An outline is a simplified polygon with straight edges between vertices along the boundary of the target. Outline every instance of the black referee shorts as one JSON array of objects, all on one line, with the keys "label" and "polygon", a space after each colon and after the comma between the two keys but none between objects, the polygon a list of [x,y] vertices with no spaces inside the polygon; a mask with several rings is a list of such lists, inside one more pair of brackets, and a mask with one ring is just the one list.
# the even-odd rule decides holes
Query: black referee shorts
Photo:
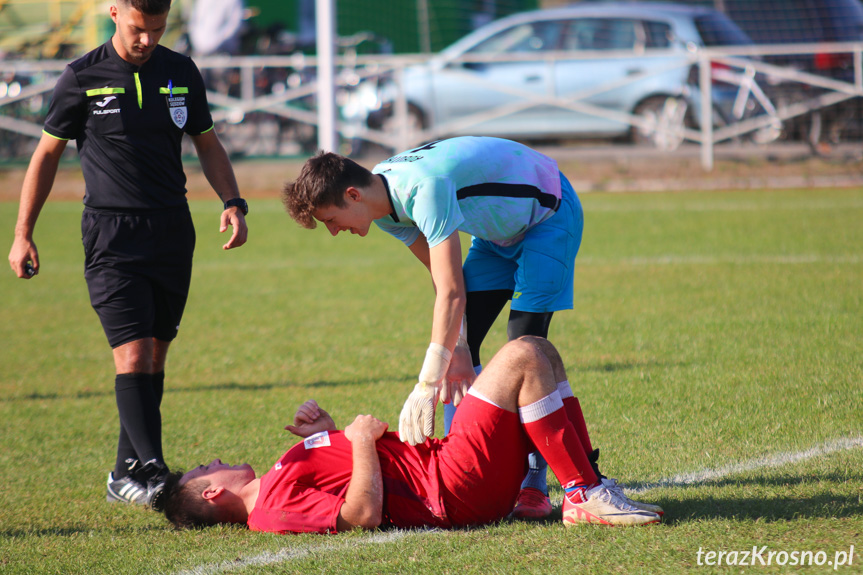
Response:
[{"label": "black referee shorts", "polygon": [[196,236],[188,206],[165,211],[128,213],[86,208],[82,215],[82,239],[85,251],[85,276],[92,306],[98,315],[111,348],[148,337],[171,342],[176,336],[188,296]]}]

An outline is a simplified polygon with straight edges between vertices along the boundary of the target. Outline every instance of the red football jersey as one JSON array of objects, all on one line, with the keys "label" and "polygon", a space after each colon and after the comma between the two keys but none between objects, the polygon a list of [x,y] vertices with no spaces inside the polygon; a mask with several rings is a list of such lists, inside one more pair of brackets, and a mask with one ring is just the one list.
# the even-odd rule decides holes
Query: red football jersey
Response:
[{"label": "red football jersey", "polygon": [[[346,493],[352,472],[352,447],[342,431],[331,431],[317,434],[292,447],[261,479],[260,490],[254,509],[247,520],[251,530],[272,532],[307,532],[332,533],[337,531],[336,521]],[[440,492],[440,474],[436,454],[441,444],[435,440],[413,447],[400,441],[396,433],[388,431],[377,443],[384,485],[384,522],[399,527],[431,526],[451,527],[444,510]]]}]

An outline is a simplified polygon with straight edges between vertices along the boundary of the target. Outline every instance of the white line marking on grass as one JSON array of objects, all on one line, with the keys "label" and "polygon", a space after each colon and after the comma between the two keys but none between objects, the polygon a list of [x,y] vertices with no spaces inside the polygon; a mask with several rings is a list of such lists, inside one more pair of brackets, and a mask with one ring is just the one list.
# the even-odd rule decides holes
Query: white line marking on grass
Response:
[{"label": "white line marking on grass", "polygon": [[713,481],[744,472],[760,469],[766,469],[777,468],[841,451],[845,451],[863,447],[863,435],[858,437],[842,438],[830,441],[824,443],[799,452],[781,453],[757,458],[739,463],[727,465],[714,469],[707,469],[690,473],[678,475],[655,483],[625,490],[633,494],[642,494],[648,491],[659,488],[698,485]]},{"label": "white line marking on grass", "polygon": [[365,545],[391,543],[404,537],[409,532],[398,530],[382,533],[376,533],[358,540],[351,540],[338,543],[327,543],[282,549],[275,552],[266,552],[253,556],[232,561],[224,561],[219,563],[201,566],[179,572],[177,575],[214,575],[228,571],[237,571],[247,568],[280,564],[304,558],[315,552],[336,552],[345,551]]}]

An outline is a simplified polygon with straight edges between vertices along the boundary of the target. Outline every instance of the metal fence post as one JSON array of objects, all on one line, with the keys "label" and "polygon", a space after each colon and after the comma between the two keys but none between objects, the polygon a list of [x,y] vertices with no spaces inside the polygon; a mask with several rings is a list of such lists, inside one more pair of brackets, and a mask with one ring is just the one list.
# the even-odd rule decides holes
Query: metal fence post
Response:
[{"label": "metal fence post", "polygon": [[335,55],[335,0],[316,0],[316,27],[318,102],[318,145],[319,149],[333,152],[337,151],[338,139],[336,124],[335,83],[334,61]]},{"label": "metal fence post", "polygon": [[698,61],[699,69],[699,82],[701,102],[701,160],[702,166],[705,171],[712,171],[713,167],[713,116],[711,66],[710,58],[700,52]]}]

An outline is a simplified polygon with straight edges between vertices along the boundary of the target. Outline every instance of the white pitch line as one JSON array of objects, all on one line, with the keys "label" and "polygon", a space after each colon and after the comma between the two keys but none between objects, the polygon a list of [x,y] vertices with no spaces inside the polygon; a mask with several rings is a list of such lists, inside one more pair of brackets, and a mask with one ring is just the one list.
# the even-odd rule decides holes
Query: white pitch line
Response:
[{"label": "white pitch line", "polygon": [[776,468],[841,451],[845,451],[863,447],[863,435],[858,437],[842,438],[830,441],[824,443],[799,452],[782,453],[757,458],[739,463],[724,466],[675,476],[658,482],[637,487],[630,489],[626,489],[627,493],[642,494],[651,490],[660,488],[698,485],[724,478],[728,476],[758,469],[767,469]]},{"label": "white pitch line", "polygon": [[266,552],[246,558],[195,567],[191,569],[178,572],[177,575],[214,575],[228,571],[235,571],[244,569],[248,567],[258,567],[285,563],[304,558],[314,552],[339,552],[365,545],[390,543],[401,539],[409,532],[399,530],[372,534],[359,540],[350,540],[335,544],[328,543],[290,548],[284,548],[275,552]]}]

